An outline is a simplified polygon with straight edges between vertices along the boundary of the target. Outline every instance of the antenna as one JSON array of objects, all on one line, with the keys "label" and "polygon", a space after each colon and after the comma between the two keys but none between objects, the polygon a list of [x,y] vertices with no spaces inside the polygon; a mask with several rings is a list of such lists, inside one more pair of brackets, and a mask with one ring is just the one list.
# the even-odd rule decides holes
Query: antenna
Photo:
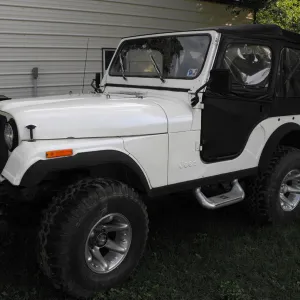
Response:
[{"label": "antenna", "polygon": [[86,53],[85,64],[84,71],[83,80],[82,91],[82,95],[84,91],[85,78],[86,72],[87,58],[89,46],[89,39],[88,37],[87,44]]}]

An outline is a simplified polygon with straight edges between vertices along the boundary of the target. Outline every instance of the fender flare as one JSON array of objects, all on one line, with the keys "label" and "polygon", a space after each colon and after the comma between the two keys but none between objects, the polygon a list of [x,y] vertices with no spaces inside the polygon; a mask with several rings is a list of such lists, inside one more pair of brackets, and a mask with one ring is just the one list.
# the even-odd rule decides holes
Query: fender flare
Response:
[{"label": "fender flare", "polygon": [[128,155],[122,152],[115,150],[101,150],[91,152],[79,153],[71,157],[67,157],[54,159],[44,160],[40,160],[33,164],[25,173],[22,178],[20,185],[24,187],[32,187],[37,185],[50,173],[62,171],[67,170],[78,169],[82,169],[105,164],[112,163],[117,163],[122,164],[130,168],[140,179],[142,184],[146,191],[149,191],[151,188],[145,174],[136,161]]},{"label": "fender flare", "polygon": [[260,170],[265,170],[268,166],[268,164],[276,148],[280,143],[281,140],[288,134],[296,131],[300,133],[300,127],[298,124],[294,123],[285,123],[274,131],[267,141],[265,145],[259,160],[259,165],[258,165]]}]

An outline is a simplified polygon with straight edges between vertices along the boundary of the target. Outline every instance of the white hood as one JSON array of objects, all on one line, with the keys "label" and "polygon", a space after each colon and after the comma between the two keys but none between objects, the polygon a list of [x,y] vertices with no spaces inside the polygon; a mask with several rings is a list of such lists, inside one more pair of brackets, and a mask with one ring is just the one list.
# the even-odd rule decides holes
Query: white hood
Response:
[{"label": "white hood", "polygon": [[16,121],[19,133],[20,140],[28,140],[30,136],[26,125],[35,125],[34,136],[35,139],[53,139],[76,138],[114,137],[123,136],[132,136],[167,133],[168,127],[165,111],[158,105],[153,102],[146,99],[139,99],[135,97],[114,98],[108,99],[103,95],[80,95],[78,96],[72,95],[12,100],[0,102],[0,111],[10,115]]}]

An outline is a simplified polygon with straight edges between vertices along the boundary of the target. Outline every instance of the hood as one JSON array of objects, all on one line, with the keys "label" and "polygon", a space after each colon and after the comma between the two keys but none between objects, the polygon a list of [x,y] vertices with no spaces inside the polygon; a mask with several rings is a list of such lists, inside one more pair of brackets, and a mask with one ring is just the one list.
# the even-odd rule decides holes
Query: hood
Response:
[{"label": "hood", "polygon": [[151,101],[130,96],[121,98],[119,97],[107,99],[105,95],[92,94],[79,96],[71,95],[11,100],[0,102],[0,111],[10,115],[16,122],[21,140],[28,140],[30,136],[26,125],[35,125],[34,135],[34,139],[49,139],[82,138],[111,137],[146,135],[166,133],[168,128],[167,123],[167,119],[164,110],[158,105]]}]

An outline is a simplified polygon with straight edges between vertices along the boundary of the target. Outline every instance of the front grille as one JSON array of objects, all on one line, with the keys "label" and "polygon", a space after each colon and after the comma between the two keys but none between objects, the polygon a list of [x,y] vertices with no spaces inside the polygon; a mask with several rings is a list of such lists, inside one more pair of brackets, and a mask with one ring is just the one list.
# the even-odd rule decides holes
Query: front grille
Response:
[{"label": "front grille", "polygon": [[6,122],[6,117],[0,115],[0,172],[1,174],[7,162],[8,158],[8,149],[5,142],[4,137],[4,130]]}]

